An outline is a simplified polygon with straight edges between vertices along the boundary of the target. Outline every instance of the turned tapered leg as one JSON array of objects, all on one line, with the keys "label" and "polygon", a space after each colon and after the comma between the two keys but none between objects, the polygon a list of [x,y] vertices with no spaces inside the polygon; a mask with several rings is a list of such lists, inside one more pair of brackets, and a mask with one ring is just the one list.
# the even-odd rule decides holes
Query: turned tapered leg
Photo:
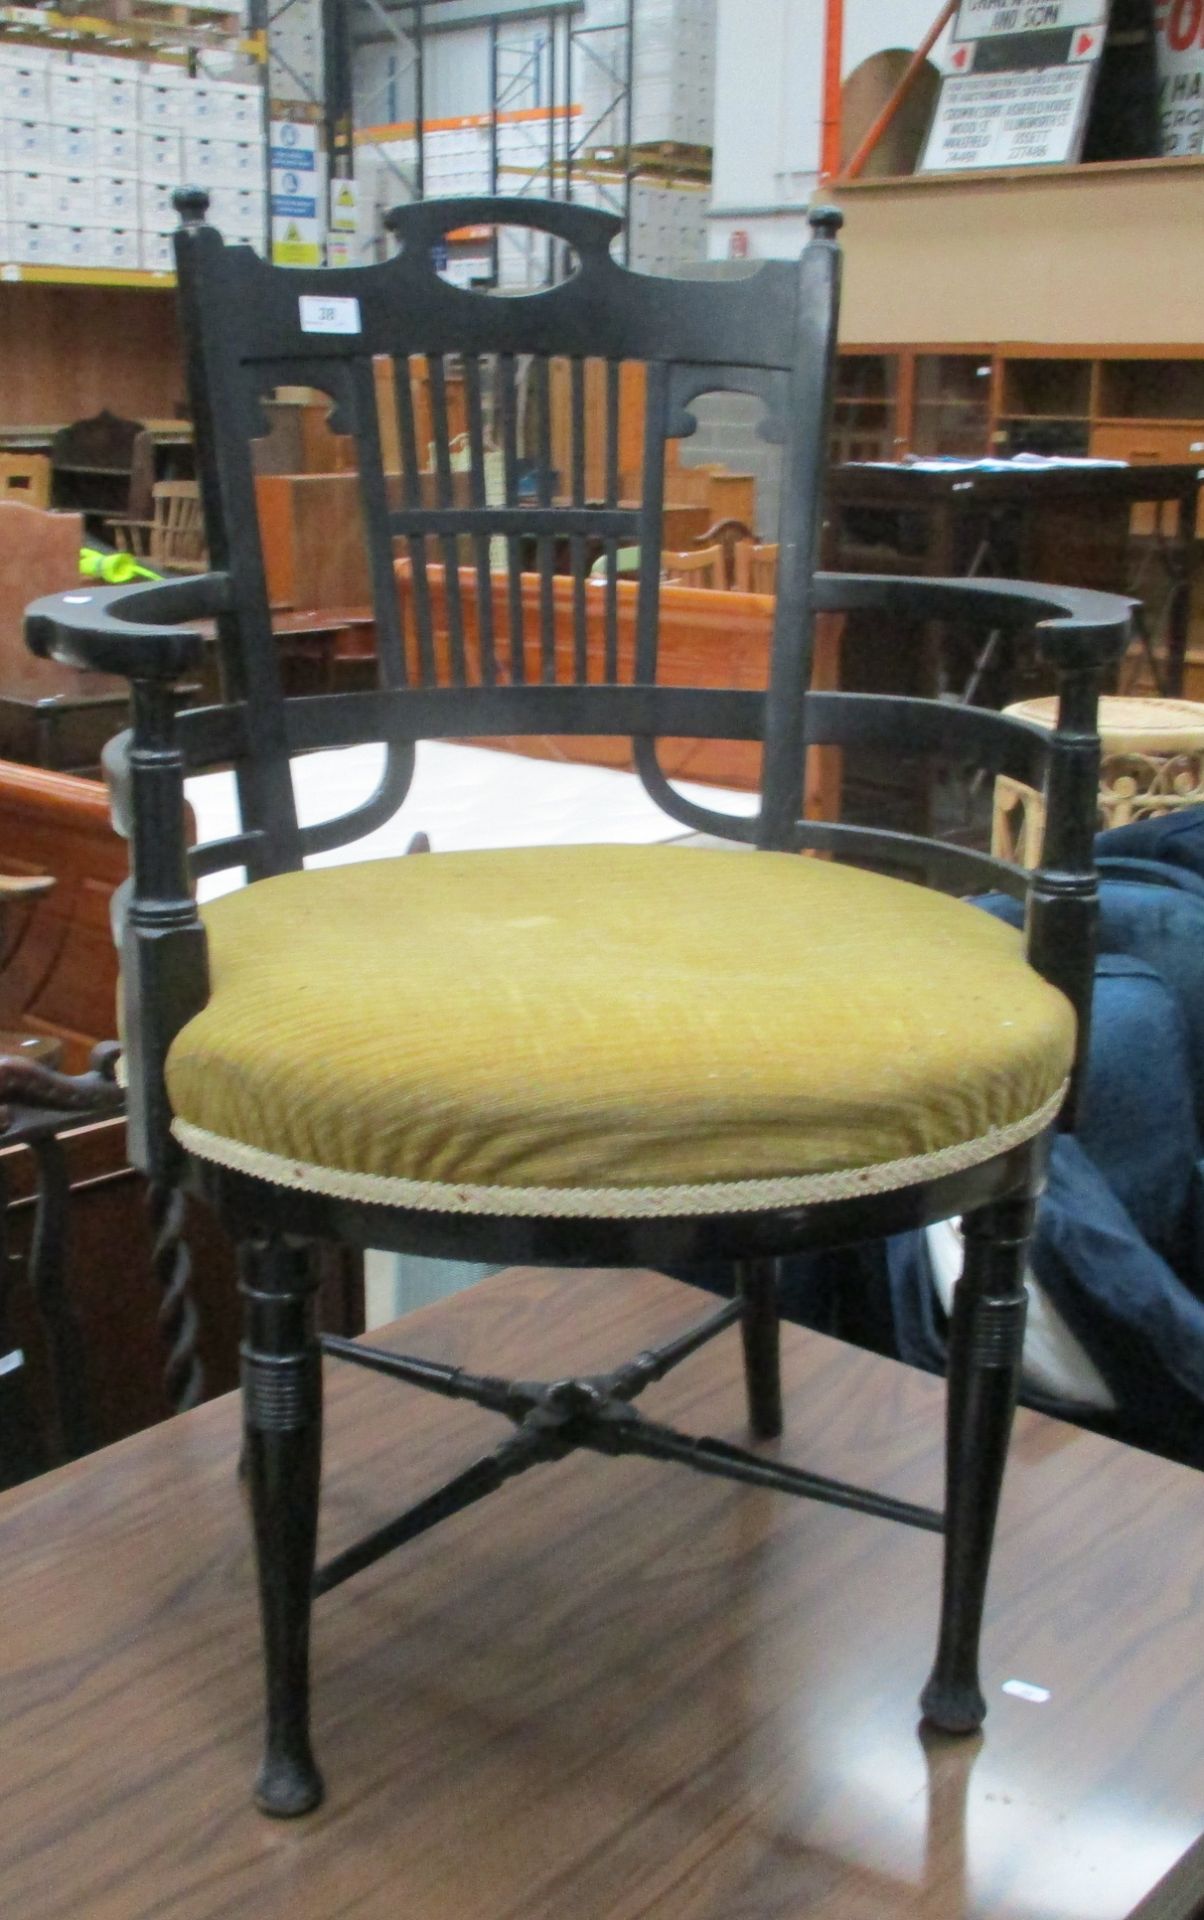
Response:
[{"label": "turned tapered leg", "polygon": [[1024,1274],[1035,1201],[1028,1197],[991,1205],[964,1219],[965,1263],[955,1297],[949,1340],[946,1463],[946,1529],[941,1621],[936,1661],[920,1700],[925,1719],[947,1732],[968,1733],[980,1727],[987,1711],[978,1676],[978,1646],[997,1511],[1020,1376],[1026,1306]]},{"label": "turned tapered leg", "polygon": [[776,1438],[782,1431],[778,1289],[778,1262],[767,1259],[737,1263],[737,1282],[742,1308],[741,1328],[750,1426],[758,1439]]},{"label": "turned tapered leg", "polygon": [[304,1814],[319,1804],[324,1788],[310,1749],[308,1718],[311,1588],[315,1560],[321,1449],[321,1362],[314,1329],[314,1281],[306,1251],[277,1241],[241,1249],[244,1322],[242,1361],[245,1478],[250,1499],[257,1558],[265,1670],[266,1712],[265,1752],[254,1795],[262,1810],[279,1818]]}]

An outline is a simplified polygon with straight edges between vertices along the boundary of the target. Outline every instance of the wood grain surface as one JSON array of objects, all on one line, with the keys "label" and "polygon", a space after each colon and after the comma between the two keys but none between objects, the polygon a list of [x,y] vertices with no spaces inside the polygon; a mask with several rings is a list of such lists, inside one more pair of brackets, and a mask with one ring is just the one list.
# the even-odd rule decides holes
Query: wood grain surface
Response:
[{"label": "wood grain surface", "polygon": [[[316,1817],[281,1827],[251,1810],[260,1692],[249,1546],[235,1480],[237,1408],[225,1400],[7,1496],[0,1505],[1,1912],[26,1920],[629,1920],[894,1920],[894,1916],[991,1916],[995,1920],[1121,1920],[1174,1869],[1204,1826],[1201,1599],[1204,1517],[1198,1475],[1026,1412],[1018,1419],[983,1649],[990,1714],[982,1740],[922,1739],[914,1701],[930,1656],[939,1577],[936,1542],[889,1524],[639,1462],[580,1457],[539,1471],[319,1603],[314,1731],[330,1794]],[[694,1320],[703,1298],[656,1276],[517,1272],[410,1317],[389,1342],[492,1370],[541,1373],[609,1363]],[[784,1339],[789,1457],[921,1501],[940,1495],[940,1383],[790,1328]],[[344,1367],[331,1376],[324,1548],[335,1549],[469,1457],[497,1422]],[[743,1435],[737,1341],[730,1335],[652,1392],[648,1406],[696,1431]],[[1042,1705],[1000,1691],[1015,1678],[1049,1690]],[[1193,1909],[1159,1899],[1158,1920]]]}]

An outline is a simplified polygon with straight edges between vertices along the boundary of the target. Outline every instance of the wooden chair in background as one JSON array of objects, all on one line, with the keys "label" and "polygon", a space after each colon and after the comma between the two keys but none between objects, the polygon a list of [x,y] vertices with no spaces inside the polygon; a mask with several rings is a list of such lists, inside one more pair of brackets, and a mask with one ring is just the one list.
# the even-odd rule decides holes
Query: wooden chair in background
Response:
[{"label": "wooden chair in background", "polygon": [[717,521],[698,537],[694,544],[697,548],[707,548],[717,544],[721,550],[723,562],[723,585],[729,589],[737,586],[737,552],[742,542],[755,543],[756,537],[753,528],[742,519],[729,517]]},{"label": "wooden chair in background", "polygon": [[662,556],[662,579],[669,584],[716,590],[724,590],[727,585],[725,562],[722,546],[717,544],[682,552],[665,552]]},{"label": "wooden chair in background", "polygon": [[12,500],[32,507],[45,508],[49,506],[51,474],[51,461],[44,455],[6,454],[0,453],[0,501]]},{"label": "wooden chair in background", "polygon": [[112,518],[108,523],[118,547],[135,555],[154,571],[168,574],[203,573],[208,565],[198,483],[194,479],[156,482],[151,488],[151,514],[149,519],[131,515]]},{"label": "wooden chair in background", "polygon": [[734,571],[734,585],[741,591],[773,595],[776,591],[779,547],[776,543],[759,543],[753,540],[739,542],[735,548]]}]

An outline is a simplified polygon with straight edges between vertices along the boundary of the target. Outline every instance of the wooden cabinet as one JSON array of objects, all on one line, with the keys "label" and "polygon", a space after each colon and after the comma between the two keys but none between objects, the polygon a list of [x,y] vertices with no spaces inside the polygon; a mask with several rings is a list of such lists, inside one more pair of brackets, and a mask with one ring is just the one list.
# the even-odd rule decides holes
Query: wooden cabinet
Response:
[{"label": "wooden cabinet", "polygon": [[[841,353],[834,401],[831,453],[835,464],[945,455],[975,458],[1031,453],[1049,456],[1121,459],[1137,466],[1204,462],[1204,348],[1094,346],[1046,348],[1033,343],[983,343],[975,345],[918,344],[852,348]],[[1132,532],[1145,536],[1156,529],[1156,509],[1141,505],[1133,510]],[[1204,538],[1204,508],[1197,531]]]}]

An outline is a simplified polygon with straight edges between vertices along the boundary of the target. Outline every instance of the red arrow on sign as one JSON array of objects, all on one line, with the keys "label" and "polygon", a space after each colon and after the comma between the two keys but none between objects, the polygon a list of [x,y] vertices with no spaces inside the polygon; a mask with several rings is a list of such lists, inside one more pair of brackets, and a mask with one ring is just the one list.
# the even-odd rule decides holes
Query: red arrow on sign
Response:
[{"label": "red arrow on sign", "polygon": [[1095,34],[1088,32],[1082,32],[1079,37],[1075,47],[1076,56],[1083,57],[1091,51],[1095,44]]},{"label": "red arrow on sign", "polygon": [[957,68],[963,68],[967,64],[970,49],[964,45],[955,50],[952,56],[952,65]]}]

